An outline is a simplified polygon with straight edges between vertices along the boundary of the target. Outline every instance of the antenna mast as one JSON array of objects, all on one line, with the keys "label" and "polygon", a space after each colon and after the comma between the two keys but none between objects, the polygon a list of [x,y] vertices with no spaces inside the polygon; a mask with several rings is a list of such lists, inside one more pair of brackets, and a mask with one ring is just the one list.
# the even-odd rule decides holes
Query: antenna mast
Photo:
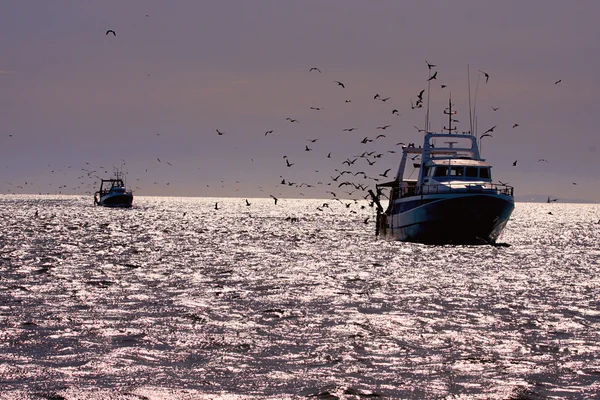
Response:
[{"label": "antenna mast", "polygon": [[430,103],[430,94],[431,74],[431,68],[428,68],[429,74],[427,93],[427,107],[426,114],[425,129],[425,133],[426,135],[428,131],[429,133],[429,123]]},{"label": "antenna mast", "polygon": [[456,131],[457,127],[452,127],[452,115],[456,114],[456,111],[452,111],[452,109],[451,96],[449,99],[449,106],[445,111],[444,109],[444,114],[448,114],[448,127],[444,127],[444,130],[447,130],[450,135],[453,131]]},{"label": "antenna mast", "polygon": [[475,134],[474,130],[473,129],[473,119],[471,103],[471,99],[470,82],[470,75],[469,64],[467,64],[468,82],[468,94],[469,108],[470,128],[470,132],[471,134]]}]

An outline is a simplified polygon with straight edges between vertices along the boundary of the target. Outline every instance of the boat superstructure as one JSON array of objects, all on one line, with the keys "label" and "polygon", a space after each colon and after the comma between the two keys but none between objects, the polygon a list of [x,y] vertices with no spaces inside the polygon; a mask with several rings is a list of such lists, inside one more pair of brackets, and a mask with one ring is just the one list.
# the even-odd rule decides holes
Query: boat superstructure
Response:
[{"label": "boat superstructure", "polygon": [[[374,197],[378,207],[377,226],[377,233],[389,239],[430,244],[494,244],[505,226],[514,208],[513,187],[502,184],[497,184],[492,181],[491,165],[480,157],[477,137],[468,132],[463,134],[453,133],[450,130],[446,133],[426,132],[422,148],[411,144],[403,148],[403,153],[396,177],[393,181],[377,185],[377,193]],[[387,188],[389,203],[385,210],[381,205],[379,199]],[[413,172],[418,171],[418,177],[405,176],[410,167],[414,168]]]},{"label": "boat superstructure", "polygon": [[118,171],[115,171],[115,177],[111,179],[101,179],[100,189],[94,194],[94,204],[97,205],[109,207],[115,207],[128,208],[132,206],[133,200],[133,194],[131,190],[127,190],[122,176],[122,172]]}]

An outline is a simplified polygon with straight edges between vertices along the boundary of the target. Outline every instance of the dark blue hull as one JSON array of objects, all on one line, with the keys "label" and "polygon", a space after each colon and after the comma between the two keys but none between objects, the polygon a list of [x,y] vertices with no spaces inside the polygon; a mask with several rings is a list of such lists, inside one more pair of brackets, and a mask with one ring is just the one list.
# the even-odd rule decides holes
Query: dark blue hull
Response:
[{"label": "dark blue hull", "polygon": [[[454,194],[452,195],[415,197],[419,200],[404,199],[395,203],[392,215],[386,217],[387,223],[383,226],[382,233],[389,238],[397,240],[430,244],[494,244],[505,226],[514,208],[514,202],[511,196],[492,194]],[[412,203],[413,208],[407,207],[407,203]]]},{"label": "dark blue hull", "polygon": [[125,194],[118,195],[109,195],[101,197],[98,204],[102,206],[109,207],[129,208],[132,207],[133,195]]}]

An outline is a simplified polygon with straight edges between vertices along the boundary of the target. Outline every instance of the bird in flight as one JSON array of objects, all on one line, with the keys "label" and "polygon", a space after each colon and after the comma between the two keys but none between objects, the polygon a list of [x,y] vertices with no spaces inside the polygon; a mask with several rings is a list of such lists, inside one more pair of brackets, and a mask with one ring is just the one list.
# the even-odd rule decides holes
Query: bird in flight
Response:
[{"label": "bird in flight", "polygon": [[494,137],[490,134],[488,133],[484,133],[486,134],[483,134],[480,136],[480,140],[485,137]]},{"label": "bird in flight", "polygon": [[426,63],[428,67],[428,69],[431,69],[436,67],[436,65],[432,64],[430,64],[427,60]]},{"label": "bird in flight", "polygon": [[217,131],[218,135],[222,135],[225,133],[223,132],[222,132],[217,129],[216,128],[216,133]]},{"label": "bird in flight", "polygon": [[384,125],[386,126],[382,126],[375,128],[378,129],[384,130],[387,129],[389,127],[391,127],[391,125]]},{"label": "bird in flight", "polygon": [[274,132],[274,130],[270,130],[265,132],[265,136],[267,136],[269,134]]},{"label": "bird in flight", "polygon": [[447,85],[443,84],[441,85],[441,89],[445,88]]},{"label": "bird in flight", "polygon": [[393,114],[399,115],[399,111],[397,109],[393,109],[392,111],[392,115]]},{"label": "bird in flight", "polygon": [[381,97],[380,96],[379,94],[375,94],[373,98],[373,99],[377,99]]},{"label": "bird in flight", "polygon": [[386,170],[385,170],[383,174],[379,174],[379,176],[386,177],[387,177],[387,173],[392,169],[388,169]]},{"label": "bird in flight", "polygon": [[321,73],[321,70],[320,69],[316,67],[311,67],[313,68],[310,68],[309,72],[316,71],[320,73]]},{"label": "bird in flight", "polygon": [[547,160],[542,158],[543,159],[539,159],[538,162],[549,162]]},{"label": "bird in flight", "polygon": [[557,84],[562,82],[562,79],[560,79],[554,83],[556,86]]},{"label": "bird in flight", "polygon": [[437,79],[437,70],[436,72],[426,81],[430,81],[432,80]]},{"label": "bird in flight", "polygon": [[347,131],[351,132],[357,128],[345,128],[347,129],[343,129],[343,131]]},{"label": "bird in flight", "polygon": [[512,165],[514,166],[518,166],[517,165],[518,160],[515,160]]},{"label": "bird in flight", "polygon": [[383,137],[387,137],[383,134],[378,135],[375,139],[377,139]]},{"label": "bird in flight", "polygon": [[499,110],[499,107],[494,107],[492,106],[490,107],[494,110],[492,111],[496,111]]},{"label": "bird in flight", "polygon": [[380,99],[382,102],[385,102],[389,100],[390,98],[391,97],[388,97]]},{"label": "bird in flight", "polygon": [[294,119],[288,117],[288,118],[285,119],[289,121],[292,122],[298,122],[298,120]]},{"label": "bird in flight", "polygon": [[415,126],[413,127],[419,131],[417,132],[426,132],[426,131],[425,129],[421,129],[417,126]]},{"label": "bird in flight", "polygon": [[277,205],[278,199],[279,198],[274,197],[276,196],[270,195],[270,197],[274,199],[274,204]]},{"label": "bird in flight", "polygon": [[490,76],[489,75],[489,74],[483,71],[479,70],[480,73],[481,71],[482,75],[483,73],[486,79],[486,84],[488,81]]},{"label": "bird in flight", "polygon": [[515,123],[512,128],[514,129],[515,128],[519,126],[519,124],[517,123]]},{"label": "bird in flight", "polygon": [[245,200],[246,206],[250,206],[251,204],[247,199]]},{"label": "bird in flight", "polygon": [[309,142],[314,143],[319,139],[317,138],[315,139],[307,139]]},{"label": "bird in flight", "polygon": [[493,132],[497,125],[494,125],[493,127],[484,132],[484,134],[486,133]]},{"label": "bird in flight", "polygon": [[342,82],[338,81],[335,81],[335,83],[336,83],[343,88],[345,88],[345,86]]},{"label": "bird in flight", "polygon": [[294,165],[294,163],[290,163],[287,158],[285,159],[287,167],[290,167]]},{"label": "bird in flight", "polygon": [[323,109],[319,107],[318,107],[310,107],[311,110],[317,110],[318,111]]},{"label": "bird in flight", "polygon": [[108,35],[112,33],[114,37],[115,36],[116,38],[116,32],[113,30],[107,30],[106,33],[106,35]]}]

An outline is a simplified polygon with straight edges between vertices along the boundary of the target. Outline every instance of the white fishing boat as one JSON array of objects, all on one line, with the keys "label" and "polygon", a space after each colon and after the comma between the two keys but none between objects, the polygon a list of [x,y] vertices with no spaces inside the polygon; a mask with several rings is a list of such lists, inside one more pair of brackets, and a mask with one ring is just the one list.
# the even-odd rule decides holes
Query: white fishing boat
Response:
[{"label": "white fishing boat", "polygon": [[131,190],[127,190],[121,172],[115,170],[115,177],[111,179],[102,179],[101,182],[100,188],[94,195],[94,204],[97,205],[109,207],[113,207],[128,208],[132,206],[133,200],[133,194]]},{"label": "white fishing boat", "polygon": [[[403,153],[396,177],[393,181],[377,185],[377,194],[372,194],[377,205],[377,234],[390,239],[428,244],[494,244],[505,226],[514,208],[513,187],[503,184],[497,184],[492,181],[492,167],[480,155],[477,137],[469,132],[461,134],[452,133],[453,129],[446,128],[447,133],[425,132],[423,147],[412,144],[403,148]],[[381,206],[380,198],[387,188],[389,202],[386,210]],[[452,103],[445,112],[448,116],[451,128]],[[418,172],[418,178],[411,179],[408,169]],[[411,162],[420,158],[419,162]]]}]

